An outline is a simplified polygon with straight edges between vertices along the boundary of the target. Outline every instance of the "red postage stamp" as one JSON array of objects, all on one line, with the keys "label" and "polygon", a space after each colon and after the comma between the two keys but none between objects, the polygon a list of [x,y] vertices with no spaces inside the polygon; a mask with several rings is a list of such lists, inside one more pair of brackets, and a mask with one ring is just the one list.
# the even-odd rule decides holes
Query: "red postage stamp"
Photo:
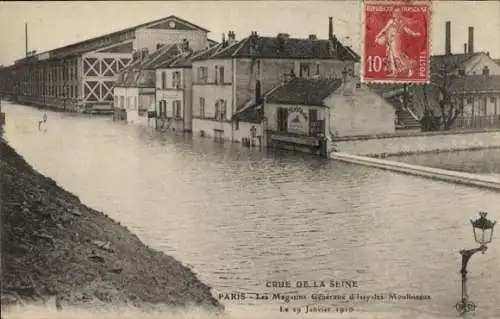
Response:
[{"label": "red postage stamp", "polygon": [[430,69],[430,17],[431,5],[429,1],[372,1],[364,1],[364,37],[362,63],[362,81],[376,83],[429,83]]}]

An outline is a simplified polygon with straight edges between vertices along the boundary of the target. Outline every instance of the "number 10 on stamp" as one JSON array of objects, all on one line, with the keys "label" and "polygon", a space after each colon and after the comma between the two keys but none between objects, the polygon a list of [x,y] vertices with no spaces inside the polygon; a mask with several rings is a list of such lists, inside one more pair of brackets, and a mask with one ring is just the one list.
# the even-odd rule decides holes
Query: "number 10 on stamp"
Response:
[{"label": "number 10 on stamp", "polygon": [[384,1],[366,0],[363,5],[364,17],[363,25],[364,31],[362,65],[362,82],[385,83],[429,83],[430,71],[430,22],[431,6],[429,1]]}]

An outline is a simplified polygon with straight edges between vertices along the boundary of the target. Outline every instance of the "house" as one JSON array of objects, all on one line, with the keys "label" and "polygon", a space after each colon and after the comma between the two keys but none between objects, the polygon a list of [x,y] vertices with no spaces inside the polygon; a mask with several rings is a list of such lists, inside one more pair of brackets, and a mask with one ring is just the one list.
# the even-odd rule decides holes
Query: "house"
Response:
[{"label": "house", "polygon": [[496,128],[500,128],[500,75],[496,75],[482,74],[457,78],[450,86],[450,90],[452,93],[455,105],[460,105],[461,111],[456,120],[454,126],[461,128],[483,128],[487,127]]},{"label": "house", "polygon": [[184,43],[185,47],[182,53],[172,59],[159,63],[154,66],[156,70],[156,129],[163,130],[169,129],[189,133],[192,129],[192,60],[208,52],[212,48],[208,48],[196,51],[190,50],[188,43]]},{"label": "house", "polygon": [[316,154],[327,155],[321,150],[322,141],[326,141],[328,150],[331,151],[336,138],[356,136],[395,133],[393,106],[367,86],[359,83],[359,78],[345,71],[342,78],[294,79],[278,88],[265,97],[263,106],[264,114],[264,137],[266,146],[295,150]]},{"label": "house", "polygon": [[0,73],[0,93],[11,96],[20,103],[34,104],[65,109],[81,108],[94,111],[109,112],[113,101],[113,85],[116,79],[116,75],[132,62],[133,52],[147,49],[149,53],[155,51],[160,45],[179,43],[186,39],[194,50],[205,48],[210,42],[207,38],[208,30],[175,16],[166,17],[140,24],[121,30],[41,53],[31,52]]},{"label": "house", "polygon": [[322,77],[328,76],[340,78],[342,71],[346,68],[352,69],[359,58],[351,49],[341,44],[333,34],[332,19],[330,19],[330,34],[328,40],[319,40],[314,34],[306,39],[290,38],[289,34],[279,34],[275,37],[259,36],[255,31],[241,41],[236,41],[234,32],[230,31],[227,40],[223,40],[212,53],[193,61],[193,132],[196,134],[241,142],[242,135],[234,133],[240,129],[236,126],[247,122],[233,121],[233,117],[255,104],[259,104],[266,93],[280,85],[287,79],[295,77],[303,78]]},{"label": "house", "polygon": [[113,89],[114,99],[114,107],[121,114],[125,113],[125,119],[130,123],[152,126],[154,122],[152,114],[155,110],[156,99],[155,98],[156,76],[155,65],[169,60],[179,55],[182,51],[182,46],[178,44],[164,45],[154,52],[149,54],[146,49],[136,55],[132,64],[120,73]]},{"label": "house", "polygon": [[[478,52],[474,51],[474,27],[468,27],[468,42],[464,44],[464,53],[451,53],[451,22],[447,21],[445,25],[445,53],[441,55],[435,55],[431,56],[430,64],[431,78],[431,85],[426,86],[416,85],[395,85],[373,84],[369,86],[373,89],[376,90],[385,97],[393,104],[398,115],[397,121],[400,128],[405,129],[421,129],[420,120],[423,118],[426,108],[430,108],[435,116],[440,116],[441,112],[439,105],[440,96],[439,87],[455,86],[454,82],[462,83],[469,82],[482,78],[474,76],[486,74],[491,76],[500,75],[500,66],[490,56],[489,52]],[[481,98],[481,95],[474,97],[474,90],[468,92],[469,96],[464,98],[467,100]],[[472,76],[469,80],[458,80],[459,78]],[[445,73],[447,77],[446,85],[442,77]],[[479,123],[487,123],[480,120],[472,122]],[[453,128],[461,128],[459,123]]]}]

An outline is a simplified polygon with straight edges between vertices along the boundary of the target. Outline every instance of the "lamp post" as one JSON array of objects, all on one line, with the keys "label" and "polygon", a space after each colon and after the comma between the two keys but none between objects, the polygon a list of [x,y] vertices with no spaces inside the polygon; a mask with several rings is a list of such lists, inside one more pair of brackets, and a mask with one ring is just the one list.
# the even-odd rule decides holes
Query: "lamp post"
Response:
[{"label": "lamp post", "polygon": [[456,305],[457,312],[464,313],[474,311],[476,307],[474,303],[468,300],[467,287],[467,266],[470,259],[475,253],[480,252],[484,254],[487,249],[487,244],[491,242],[493,234],[493,230],[496,223],[486,218],[487,214],[486,212],[479,212],[480,217],[474,221],[470,220],[473,228],[474,239],[480,246],[477,248],[465,250],[461,250],[460,253],[462,257],[461,278],[461,298]]}]

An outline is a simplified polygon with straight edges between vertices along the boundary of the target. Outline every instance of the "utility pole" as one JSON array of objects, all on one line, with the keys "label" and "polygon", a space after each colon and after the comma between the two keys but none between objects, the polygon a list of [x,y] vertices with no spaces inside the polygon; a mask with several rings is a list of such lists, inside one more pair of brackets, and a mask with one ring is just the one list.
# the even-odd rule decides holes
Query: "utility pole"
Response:
[{"label": "utility pole", "polygon": [[28,25],[25,21],[25,56],[28,56]]}]

